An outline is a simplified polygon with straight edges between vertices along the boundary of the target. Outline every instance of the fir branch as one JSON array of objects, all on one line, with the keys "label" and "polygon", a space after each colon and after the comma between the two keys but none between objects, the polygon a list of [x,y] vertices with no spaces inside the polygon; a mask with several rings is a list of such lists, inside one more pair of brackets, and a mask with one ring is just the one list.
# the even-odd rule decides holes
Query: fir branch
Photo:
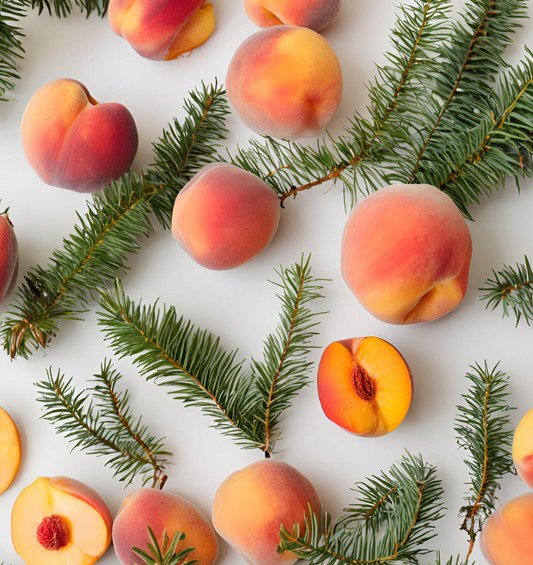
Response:
[{"label": "fir branch", "polygon": [[12,357],[28,358],[36,349],[46,347],[59,330],[58,321],[62,319],[79,320],[85,311],[89,299],[88,292],[105,284],[119,274],[126,273],[127,256],[140,250],[139,237],[149,235],[153,229],[150,214],[154,215],[164,228],[170,227],[174,199],[187,181],[207,162],[213,159],[218,143],[225,135],[224,122],[228,110],[225,91],[216,84],[191,92],[184,105],[186,117],[181,125],[176,119],[154,145],[155,162],[145,175],[139,176],[131,172],[92,198],[84,215],[78,214],[78,221],[73,234],[64,240],[63,249],[54,251],[46,268],[37,266],[27,274],[2,322],[0,330],[5,351]]},{"label": "fir branch", "polygon": [[487,308],[494,310],[501,305],[503,309],[503,316],[506,317],[510,316],[512,311],[516,318],[517,326],[522,318],[529,326],[533,320],[533,269],[527,256],[526,256],[523,263],[517,263],[515,268],[510,266],[506,266],[500,271],[493,270],[493,279],[488,280],[485,287],[480,289],[484,293],[480,298],[487,301]]},{"label": "fir branch", "polygon": [[154,533],[150,526],[148,526],[148,531],[151,542],[147,543],[148,551],[143,550],[135,547],[131,549],[135,554],[143,560],[144,564],[133,564],[136,565],[195,565],[199,560],[189,560],[185,561],[189,555],[193,552],[195,548],[187,548],[176,552],[179,542],[185,540],[185,534],[177,531],[170,540],[168,536],[166,529],[163,534],[163,538],[162,547],[160,546]]},{"label": "fir branch", "polygon": [[142,418],[133,416],[129,404],[130,396],[128,391],[122,393],[117,390],[117,384],[121,377],[112,367],[111,362],[105,361],[102,365],[99,373],[94,376],[95,385],[77,394],[71,379],[67,380],[59,371],[55,377],[50,368],[47,372],[48,379],[37,384],[40,395],[37,400],[43,404],[45,413],[42,417],[56,426],[58,432],[64,435],[74,447],[93,455],[108,457],[106,465],[111,467],[121,480],[131,484],[137,475],[143,476],[143,485],[151,481],[154,488],[162,488],[166,480],[165,470],[169,453],[163,450],[163,439],[158,439],[150,433],[147,426],[142,423]]},{"label": "fir branch", "polygon": [[389,472],[371,478],[356,487],[361,501],[345,509],[345,514],[333,525],[327,512],[322,518],[318,517],[309,509],[310,515],[306,517],[305,531],[300,531],[298,523],[290,534],[283,525],[281,531],[281,542],[278,552],[290,551],[314,565],[331,565],[350,564],[355,565],[405,563],[418,563],[419,557],[428,553],[425,544],[434,537],[434,523],[443,516],[442,488],[434,467],[426,464],[420,456],[416,457],[406,454]]},{"label": "fir branch", "polygon": [[20,38],[24,37],[22,30],[18,25],[21,19],[26,16],[27,5],[25,0],[0,0],[0,101],[8,101],[5,97],[6,92],[14,88],[15,86],[14,80],[20,79],[18,68],[18,61],[22,59],[24,55],[24,49]]},{"label": "fir branch", "polygon": [[513,462],[511,454],[512,436],[509,412],[513,409],[508,406],[508,377],[498,369],[498,364],[490,371],[485,361],[484,367],[478,364],[472,366],[473,372],[466,375],[471,383],[468,393],[463,396],[465,404],[458,407],[459,412],[456,421],[455,429],[458,435],[458,445],[469,452],[469,458],[465,461],[470,473],[469,492],[465,498],[467,504],[461,510],[464,520],[461,529],[468,533],[470,544],[466,562],[472,553],[477,535],[481,530],[485,521],[495,509],[496,492],[500,487],[499,482],[505,474],[512,472]]},{"label": "fir branch", "polygon": [[31,4],[31,8],[38,10],[39,15],[46,10],[50,15],[54,15],[60,18],[66,17],[71,14],[71,13],[75,5],[78,9],[88,17],[95,11],[102,18],[106,16],[109,4],[109,0],[28,0]]}]

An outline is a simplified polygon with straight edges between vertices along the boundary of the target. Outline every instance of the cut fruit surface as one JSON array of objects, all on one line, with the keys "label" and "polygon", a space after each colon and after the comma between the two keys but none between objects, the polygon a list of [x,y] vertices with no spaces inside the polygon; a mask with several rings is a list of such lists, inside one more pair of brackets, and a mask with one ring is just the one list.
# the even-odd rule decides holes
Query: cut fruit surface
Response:
[{"label": "cut fruit surface", "polygon": [[6,411],[0,408],[0,494],[6,491],[14,480],[20,465],[21,455],[21,447],[19,434],[16,425]]}]

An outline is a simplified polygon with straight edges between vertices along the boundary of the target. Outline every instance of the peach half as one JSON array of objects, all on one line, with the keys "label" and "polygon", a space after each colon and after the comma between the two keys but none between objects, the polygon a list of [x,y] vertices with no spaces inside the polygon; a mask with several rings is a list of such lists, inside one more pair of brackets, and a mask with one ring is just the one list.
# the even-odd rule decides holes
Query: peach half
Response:
[{"label": "peach half", "polygon": [[188,254],[199,264],[212,270],[227,270],[241,265],[262,252],[268,245],[276,233],[280,219],[280,204],[276,193],[261,179],[250,173],[230,164],[222,163],[213,163],[202,168],[181,191],[175,201],[172,223],[172,233]]},{"label": "peach half", "polygon": [[296,523],[300,525],[301,531],[305,529],[304,517],[309,515],[309,504],[315,514],[320,516],[322,506],[318,494],[308,479],[294,468],[285,463],[269,459],[258,462],[232,474],[223,482],[216,493],[213,505],[213,522],[216,530],[242,557],[249,565],[291,565],[297,561],[297,557],[291,552],[278,553],[277,549],[280,543],[280,531],[282,524],[288,532],[292,532]]},{"label": "peach half", "polygon": [[26,565],[92,565],[104,554],[111,542],[112,518],[108,507],[97,493],[81,482],[65,477],[45,478],[41,477],[21,492],[13,506],[11,527],[13,546]]},{"label": "peach half", "polygon": [[29,163],[41,179],[47,184],[83,193],[97,192],[126,173],[130,169],[138,148],[138,134],[133,117],[123,105],[114,103],[100,104],[93,99],[85,86],[73,79],[58,79],[42,87],[31,99],[27,106],[22,119],[21,133],[23,149]]},{"label": "peach half", "polygon": [[409,409],[413,394],[413,383],[411,371],[405,360],[396,348],[387,342],[377,337],[367,337],[340,341],[330,344],[324,352],[318,370],[318,394],[323,409],[327,417],[342,428],[354,434],[366,437],[377,437],[385,435],[396,429],[404,419]]},{"label": "peach half", "polygon": [[0,302],[3,300],[11,285],[16,275],[19,259],[18,242],[11,222],[7,213],[0,214]]},{"label": "peach half", "polygon": [[4,493],[12,483],[19,469],[21,458],[21,446],[19,434],[15,423],[6,411],[0,407],[0,494]]},{"label": "peach half", "polygon": [[177,532],[185,533],[185,539],[178,547],[178,551],[190,547],[196,549],[188,556],[188,560],[198,560],[198,565],[212,565],[216,560],[218,553],[218,542],[212,526],[202,512],[190,502],[184,498],[175,494],[155,489],[143,488],[135,491],[126,497],[116,517],[113,527],[113,541],[116,554],[122,565],[131,565],[139,563],[139,558],[132,550],[132,546],[145,551],[150,538],[148,532],[148,525],[152,529],[161,547],[165,529],[170,539]]},{"label": "peach half", "polygon": [[533,494],[529,493],[518,497],[505,504],[486,521],[480,536],[480,550],[490,565],[526,565],[533,562]]},{"label": "peach half", "polygon": [[465,220],[451,198],[435,187],[428,185],[395,185],[377,191],[360,202],[350,214],[343,235],[341,257],[342,274],[347,285],[365,308],[378,319],[391,324],[410,324],[436,320],[453,310],[463,299],[467,290],[472,249],[471,235]]},{"label": "peach half", "polygon": [[265,28],[283,24],[308,28],[318,32],[324,28],[336,18],[340,10],[342,0],[245,0],[245,8],[248,15],[253,22],[260,27]]},{"label": "peach half", "polygon": [[255,33],[241,44],[232,59],[227,74],[227,91],[229,99],[242,121],[253,130],[262,135],[292,140],[316,136],[325,129],[337,110],[341,101],[343,80],[341,67],[335,52],[324,38],[310,29],[291,26],[276,26]]},{"label": "peach half", "polygon": [[201,0],[110,0],[108,14],[111,27],[116,34],[125,38],[137,53],[143,57],[153,60],[172,60],[182,54],[193,50],[208,40],[215,28],[215,18],[212,3]]},{"label": "peach half", "polygon": [[533,409],[524,416],[520,422],[515,432],[513,443],[513,448],[512,453],[515,466],[520,477],[529,487],[533,489]]}]

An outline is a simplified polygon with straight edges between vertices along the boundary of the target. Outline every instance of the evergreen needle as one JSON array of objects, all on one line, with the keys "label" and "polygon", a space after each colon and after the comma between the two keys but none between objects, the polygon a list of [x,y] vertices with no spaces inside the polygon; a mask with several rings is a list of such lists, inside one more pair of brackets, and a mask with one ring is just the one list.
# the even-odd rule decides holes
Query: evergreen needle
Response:
[{"label": "evergreen needle", "polygon": [[195,565],[199,560],[186,560],[189,555],[193,552],[195,548],[188,548],[178,551],[177,550],[180,541],[184,541],[186,537],[184,533],[176,532],[171,539],[168,537],[167,530],[164,529],[162,546],[160,546],[154,533],[150,526],[148,526],[148,531],[151,542],[147,544],[148,551],[133,547],[132,550],[136,555],[142,559],[143,563],[136,563],[133,565]]}]

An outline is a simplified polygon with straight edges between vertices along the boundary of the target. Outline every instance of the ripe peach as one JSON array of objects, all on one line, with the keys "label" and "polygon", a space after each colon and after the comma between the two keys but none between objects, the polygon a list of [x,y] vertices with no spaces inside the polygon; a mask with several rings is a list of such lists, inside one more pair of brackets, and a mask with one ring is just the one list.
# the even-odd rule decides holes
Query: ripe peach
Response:
[{"label": "ripe peach", "polygon": [[122,565],[132,565],[140,560],[132,550],[132,546],[145,550],[149,541],[148,526],[152,529],[160,544],[162,544],[165,528],[170,539],[177,532],[185,533],[185,541],[177,548],[191,547],[196,549],[187,558],[191,560],[198,560],[199,565],[211,565],[215,562],[218,552],[218,544],[215,532],[207,519],[199,509],[187,500],[178,495],[156,489],[144,488],[135,491],[126,497],[116,517],[113,527],[113,539],[116,555]]},{"label": "ripe peach", "polygon": [[518,497],[505,504],[487,520],[481,533],[480,542],[480,550],[490,565],[522,565],[531,564],[533,557],[533,494],[529,493]]},{"label": "ripe peach", "polygon": [[77,81],[69,79],[61,79],[50,82],[40,89],[30,100],[23,115],[21,131],[23,149],[30,165],[45,183],[83,193],[95,193],[127,172],[130,168],[138,148],[138,134],[132,115],[124,106],[115,103],[99,104],[91,96],[86,87]]},{"label": "ripe peach", "polygon": [[304,516],[309,516],[309,504],[314,513],[320,516],[321,510],[321,501],[315,489],[308,479],[288,464],[272,460],[263,460],[234,473],[223,482],[216,493],[213,506],[213,522],[216,530],[227,542],[237,550],[245,561],[251,565],[291,565],[297,561],[297,557],[289,551],[279,555],[276,550],[280,543],[280,529],[282,524],[288,532],[292,532],[295,524],[299,524],[303,531],[305,527]]},{"label": "ripe peach", "polygon": [[404,419],[409,409],[413,393],[413,384],[411,371],[405,360],[396,348],[387,342],[377,337],[366,337],[340,341],[330,344],[324,352],[318,369],[318,394],[323,409],[327,417],[342,428],[354,434],[367,437],[376,437],[385,435],[396,429]]},{"label": "ripe peach", "polygon": [[358,204],[350,215],[343,235],[341,261],[344,280],[363,306],[378,319],[393,324],[410,324],[435,320],[450,312],[463,300],[467,289],[472,249],[470,231],[459,210],[448,196],[436,188],[428,185],[397,185],[384,188],[366,198]]},{"label": "ripe peach", "polygon": [[513,457],[516,468],[520,477],[529,487],[533,489],[533,409],[524,416],[519,424],[515,432],[513,444]]},{"label": "ripe peach", "polygon": [[146,58],[154,60],[171,60],[186,52],[191,51],[208,40],[215,28],[215,18],[212,3],[206,3],[202,0],[160,0],[153,2],[146,0],[110,0],[108,13],[111,27],[116,34],[125,38],[137,53]]},{"label": "ripe peach", "polygon": [[305,28],[289,26],[277,26],[255,33],[241,44],[230,63],[227,75],[227,88],[228,96],[237,113],[244,123],[259,134],[293,140],[305,137],[313,137],[321,133],[333,117],[340,103],[342,94],[342,70],[336,54],[324,38],[315,32]]},{"label": "ripe peach", "polygon": [[305,27],[317,31],[323,29],[336,18],[340,10],[342,0],[245,0],[245,8],[248,15],[255,24],[263,28],[285,24],[293,26]]},{"label": "ripe peach", "polygon": [[48,478],[41,477],[21,492],[13,506],[11,527],[13,544],[17,552],[27,565],[92,565],[104,554],[111,542],[112,518],[108,507],[97,493],[79,481],[64,477]]},{"label": "ripe peach", "polygon": [[0,407],[0,494],[4,493],[9,487],[13,481],[19,469],[21,457],[21,446],[19,434],[15,424],[7,412]]},{"label": "ripe peach", "polygon": [[9,289],[17,272],[19,257],[17,239],[11,222],[7,214],[8,213],[0,214],[0,302],[2,301]]},{"label": "ripe peach", "polygon": [[172,224],[172,233],[189,255],[199,264],[212,270],[225,270],[234,268],[246,262],[263,251],[269,244],[276,232],[280,218],[280,204],[276,193],[263,181],[254,175],[239,168],[225,163],[214,163],[202,168],[181,191],[175,201]]}]

